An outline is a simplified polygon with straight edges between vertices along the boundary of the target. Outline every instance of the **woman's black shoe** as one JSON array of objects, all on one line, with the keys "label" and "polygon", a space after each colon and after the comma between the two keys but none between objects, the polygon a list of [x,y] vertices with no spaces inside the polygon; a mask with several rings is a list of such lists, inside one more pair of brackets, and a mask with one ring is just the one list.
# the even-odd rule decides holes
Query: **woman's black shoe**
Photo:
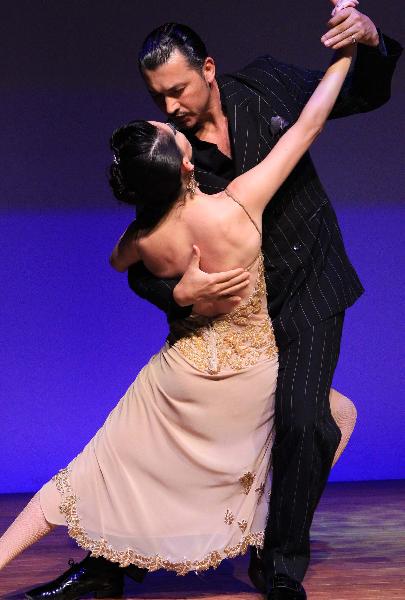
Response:
[{"label": "woman's black shoe", "polygon": [[44,585],[26,592],[25,597],[30,600],[78,600],[91,593],[98,599],[107,598],[121,598],[123,594],[124,582],[124,570],[120,568],[115,564],[103,559],[87,556],[84,560],[77,564],[73,560],[69,561],[70,568],[64,573],[56,579]]}]

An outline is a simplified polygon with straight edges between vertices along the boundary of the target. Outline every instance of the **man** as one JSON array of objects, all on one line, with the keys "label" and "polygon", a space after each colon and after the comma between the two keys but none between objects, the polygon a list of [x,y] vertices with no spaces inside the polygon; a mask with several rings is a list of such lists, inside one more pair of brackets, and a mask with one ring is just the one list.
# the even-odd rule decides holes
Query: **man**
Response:
[{"label": "man", "polygon": [[[329,409],[329,391],[338,356],[345,309],[354,303],[364,290],[346,255],[336,217],[307,153],[267,208],[263,221],[263,240],[269,307],[279,348],[280,366],[276,402],[276,439],[273,452],[273,477],[270,511],[263,552],[252,556],[250,574],[259,589],[266,588],[267,599],[306,599],[302,583],[309,561],[309,532],[314,512],[326,483],[340,435]],[[167,24],[153,31],[146,39],[139,55],[140,69],[148,89],[169,120],[187,135],[192,145],[196,177],[202,191],[214,193],[224,189],[230,180],[257,164],[271,149],[288,126],[295,121],[321,76],[319,72],[305,71],[281,63],[269,56],[259,58],[237,73],[216,78],[214,62],[199,37],[186,26]],[[355,66],[333,111],[332,118],[373,110],[389,100],[391,76],[402,49],[396,42],[379,33],[370,19],[351,6],[337,13],[329,22],[330,31],[321,39],[332,50],[351,43],[359,44]],[[163,309],[171,320],[188,315],[194,302],[232,291],[232,277],[228,274],[208,275],[199,270],[199,260],[196,254],[180,282],[156,279],[141,266],[130,268],[129,281],[134,291]],[[103,559],[88,557],[55,581],[27,594],[27,598],[80,598],[86,593],[122,589],[123,572]],[[125,572],[140,582],[146,572],[135,567]]]}]

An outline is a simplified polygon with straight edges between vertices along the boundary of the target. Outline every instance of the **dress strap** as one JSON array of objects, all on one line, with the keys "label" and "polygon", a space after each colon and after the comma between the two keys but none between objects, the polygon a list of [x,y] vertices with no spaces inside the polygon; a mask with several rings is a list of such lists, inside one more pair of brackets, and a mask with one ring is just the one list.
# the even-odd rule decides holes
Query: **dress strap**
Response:
[{"label": "dress strap", "polygon": [[226,193],[228,197],[229,197],[242,208],[254,226],[257,231],[258,231],[260,238],[262,238],[262,234],[259,227],[258,226],[246,208],[234,195],[229,192],[228,188],[225,188],[224,192]]}]

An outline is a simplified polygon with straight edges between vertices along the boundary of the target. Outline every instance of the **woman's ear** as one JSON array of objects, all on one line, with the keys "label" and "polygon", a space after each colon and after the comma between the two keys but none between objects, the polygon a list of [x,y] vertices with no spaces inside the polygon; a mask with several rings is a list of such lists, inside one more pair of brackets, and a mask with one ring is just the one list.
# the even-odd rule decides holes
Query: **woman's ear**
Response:
[{"label": "woman's ear", "polygon": [[189,159],[185,155],[182,160],[181,169],[183,174],[189,173],[194,170],[194,166]]}]

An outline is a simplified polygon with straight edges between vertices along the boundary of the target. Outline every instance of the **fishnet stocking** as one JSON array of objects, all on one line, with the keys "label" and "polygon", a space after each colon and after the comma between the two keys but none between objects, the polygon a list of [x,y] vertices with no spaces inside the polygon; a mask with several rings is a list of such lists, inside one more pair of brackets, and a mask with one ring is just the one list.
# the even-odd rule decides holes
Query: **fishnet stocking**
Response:
[{"label": "fishnet stocking", "polygon": [[357,411],[350,399],[344,396],[335,390],[331,388],[330,397],[330,405],[332,416],[340,430],[342,435],[341,440],[335,454],[332,467],[334,466],[340,457],[348,442],[355,426],[357,415]]},{"label": "fishnet stocking", "polygon": [[33,544],[54,529],[55,526],[47,522],[42,511],[39,500],[38,492],[30,501],[2,536],[0,539],[0,570],[24,550]]}]

